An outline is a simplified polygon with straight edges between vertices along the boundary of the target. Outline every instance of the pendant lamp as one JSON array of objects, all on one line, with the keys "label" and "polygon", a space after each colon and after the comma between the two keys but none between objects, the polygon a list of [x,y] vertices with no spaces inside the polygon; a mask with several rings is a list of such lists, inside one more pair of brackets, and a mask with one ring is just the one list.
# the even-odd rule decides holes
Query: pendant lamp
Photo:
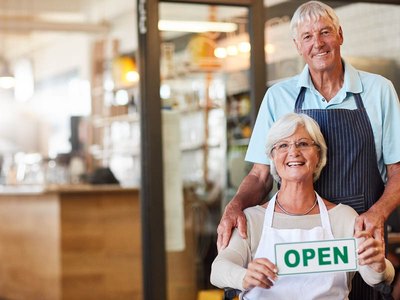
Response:
[{"label": "pendant lamp", "polygon": [[2,56],[0,56],[0,88],[4,89],[8,89],[13,88],[15,83],[15,79],[13,75],[10,70],[9,65],[5,58]]}]

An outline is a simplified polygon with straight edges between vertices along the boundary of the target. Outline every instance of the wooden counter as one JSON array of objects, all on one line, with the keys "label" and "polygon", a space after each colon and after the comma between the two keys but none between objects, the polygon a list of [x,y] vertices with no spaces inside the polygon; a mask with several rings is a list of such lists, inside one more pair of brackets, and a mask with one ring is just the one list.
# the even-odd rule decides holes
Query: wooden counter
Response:
[{"label": "wooden counter", "polygon": [[42,300],[71,299],[142,299],[142,281],[141,273],[140,221],[139,192],[134,189],[124,189],[113,186],[70,186],[61,188],[51,187],[43,190],[33,189],[30,194],[29,189],[1,191],[0,200],[0,299],[38,299]]},{"label": "wooden counter", "polygon": [[[91,300],[142,299],[141,225],[139,191],[132,188],[123,188],[113,185],[72,185],[74,186],[22,187],[14,187],[0,188],[0,299],[25,300]],[[168,297],[172,299],[196,299],[195,252],[189,217],[186,228],[187,246],[185,251],[167,254]]]}]

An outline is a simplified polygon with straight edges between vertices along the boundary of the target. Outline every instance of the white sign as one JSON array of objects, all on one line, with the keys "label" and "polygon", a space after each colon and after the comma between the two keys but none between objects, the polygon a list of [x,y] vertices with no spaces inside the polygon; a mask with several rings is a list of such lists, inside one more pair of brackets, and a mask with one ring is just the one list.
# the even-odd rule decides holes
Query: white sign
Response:
[{"label": "white sign", "polygon": [[358,271],[357,254],[357,244],[354,238],[346,239],[326,240],[305,242],[291,243],[279,243],[275,245],[275,253],[276,263],[278,270],[278,275],[288,275],[308,273],[327,272],[350,271]]}]

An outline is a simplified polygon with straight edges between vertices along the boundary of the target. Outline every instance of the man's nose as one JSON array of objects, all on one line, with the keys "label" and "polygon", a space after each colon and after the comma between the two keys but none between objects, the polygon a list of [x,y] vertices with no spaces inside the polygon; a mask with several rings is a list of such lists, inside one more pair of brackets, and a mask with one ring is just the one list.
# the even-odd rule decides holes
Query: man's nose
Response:
[{"label": "man's nose", "polygon": [[324,45],[324,41],[322,37],[318,34],[315,34],[314,37],[314,47],[318,48]]}]

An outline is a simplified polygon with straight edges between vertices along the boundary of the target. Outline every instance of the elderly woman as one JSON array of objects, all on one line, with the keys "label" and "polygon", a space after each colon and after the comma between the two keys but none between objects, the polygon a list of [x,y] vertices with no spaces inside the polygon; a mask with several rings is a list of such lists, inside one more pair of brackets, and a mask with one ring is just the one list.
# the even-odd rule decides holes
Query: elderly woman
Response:
[{"label": "elderly woman", "polygon": [[305,114],[289,113],[277,121],[270,129],[267,140],[267,153],[271,159],[271,172],[280,185],[279,191],[269,202],[261,206],[252,207],[245,210],[248,225],[247,239],[242,239],[236,229],[228,246],[220,251],[212,266],[211,283],[221,288],[230,287],[241,290],[241,299],[299,299],[299,295],[304,299],[348,299],[350,284],[354,272],[336,272],[283,276],[278,277],[278,271],[275,264],[274,245],[278,242],[295,242],[356,237],[360,242],[358,246],[359,271],[364,281],[373,286],[383,282],[390,284],[394,276],[393,265],[384,257],[384,244],[363,231],[353,232],[357,212],[349,206],[341,204],[336,205],[322,198],[314,191],[313,183],[319,176],[326,163],[327,146],[317,123]]}]

